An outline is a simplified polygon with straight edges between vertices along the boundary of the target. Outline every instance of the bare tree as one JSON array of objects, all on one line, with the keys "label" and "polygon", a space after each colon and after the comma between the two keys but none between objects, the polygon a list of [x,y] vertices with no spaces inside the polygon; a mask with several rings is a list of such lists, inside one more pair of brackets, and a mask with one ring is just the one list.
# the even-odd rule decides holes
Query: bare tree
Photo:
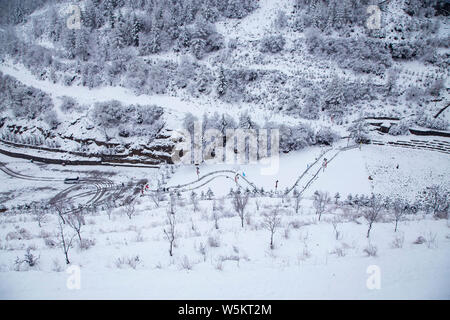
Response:
[{"label": "bare tree", "polygon": [[164,198],[164,194],[161,188],[156,189],[158,190],[152,191],[149,194],[149,195],[152,200],[158,208],[160,207],[160,203]]},{"label": "bare tree", "polygon": [[213,206],[212,215],[214,222],[215,229],[219,230],[219,223],[218,225],[219,217],[219,207],[217,205],[215,200],[214,199]]},{"label": "bare tree", "polygon": [[33,203],[31,208],[32,212],[32,214],[37,222],[38,222],[38,226],[41,227],[43,222],[45,221],[46,215],[46,208],[45,208],[43,203]]},{"label": "bare tree", "polygon": [[255,200],[255,204],[257,211],[259,211],[261,204],[260,200],[257,198]]},{"label": "bare tree", "polygon": [[76,234],[74,234],[70,237],[66,236],[64,228],[64,225],[63,218],[60,216],[58,220],[59,227],[59,231],[58,236],[59,242],[63,249],[66,261],[66,264],[70,264],[69,255],[68,256],[69,251],[72,246],[73,240],[76,236]]},{"label": "bare tree", "polygon": [[406,201],[400,198],[396,198],[392,204],[393,211],[395,222],[395,227],[394,231],[396,232],[397,231],[398,223],[402,217],[410,211],[410,207]]},{"label": "bare tree", "polygon": [[125,212],[129,219],[131,220],[134,215],[136,214],[135,205],[136,204],[134,198],[133,199],[130,195],[125,201],[124,204]]},{"label": "bare tree", "polygon": [[421,196],[423,199],[424,206],[427,211],[432,213],[436,216],[447,217],[450,206],[450,202],[449,200],[450,196],[449,191],[442,186],[438,185],[434,185],[429,187],[428,187],[422,192]]},{"label": "bare tree", "polygon": [[194,213],[195,212],[197,212],[199,208],[199,202],[197,194],[193,191],[192,192],[190,195],[190,199],[193,206]]},{"label": "bare tree", "polygon": [[330,202],[330,198],[327,192],[316,191],[313,196],[313,203],[316,213],[316,215],[319,215],[319,222],[321,218],[321,215],[325,212],[326,208],[326,205]]},{"label": "bare tree", "polygon": [[176,195],[172,193],[171,192],[168,206],[168,210],[170,214],[174,215],[176,211]]},{"label": "bare tree", "polygon": [[111,195],[107,197],[105,201],[105,210],[109,220],[111,220],[111,218],[113,211],[115,207],[115,202],[112,196],[113,195]]},{"label": "bare tree", "polygon": [[168,227],[164,229],[164,233],[166,238],[169,243],[169,252],[170,256],[173,256],[173,248],[174,242],[176,238],[176,232],[175,228],[176,226],[176,221],[175,214],[172,214],[169,210],[167,213],[167,221]]},{"label": "bare tree", "polygon": [[270,237],[270,248],[273,249],[274,245],[273,240],[276,229],[277,228],[281,225],[281,219],[279,215],[279,208],[278,206],[274,208],[269,212],[264,215],[264,220],[263,225],[265,229],[269,230],[271,236]]},{"label": "bare tree", "polygon": [[247,193],[242,194],[239,190],[235,192],[234,191],[233,196],[232,202],[235,210],[239,216],[241,220],[241,224],[242,228],[244,227],[245,211],[245,209],[248,203],[249,198],[249,194]]},{"label": "bare tree", "polygon": [[66,220],[64,216],[66,211],[66,207],[62,201],[58,201],[53,204],[53,210],[57,213],[63,224],[67,223],[66,222]]},{"label": "bare tree", "polygon": [[84,246],[83,245],[82,243],[81,232],[82,227],[85,225],[85,221],[83,211],[83,209],[77,209],[68,214],[66,220],[67,224],[75,231],[78,237],[80,243],[80,247]]},{"label": "bare tree", "polygon": [[295,212],[298,213],[300,208],[300,204],[302,199],[302,195],[301,194],[297,192],[298,193],[294,193],[295,201]]},{"label": "bare tree", "polygon": [[368,205],[363,214],[365,219],[367,220],[368,224],[367,238],[369,238],[372,227],[374,222],[381,217],[384,204],[380,196],[372,194],[372,195],[368,202]]},{"label": "bare tree", "polygon": [[356,214],[358,217],[360,212],[362,205],[363,207],[363,197],[361,196],[355,195],[352,202],[351,201],[351,205],[355,207],[356,209]]},{"label": "bare tree", "polygon": [[332,225],[334,230],[335,235],[335,239],[338,240],[340,240],[342,236],[340,231],[338,229],[338,225],[340,222],[338,218],[336,217],[334,217],[332,221]]},{"label": "bare tree", "polygon": [[338,191],[334,196],[335,202],[335,204],[338,204],[339,200],[341,197]]}]

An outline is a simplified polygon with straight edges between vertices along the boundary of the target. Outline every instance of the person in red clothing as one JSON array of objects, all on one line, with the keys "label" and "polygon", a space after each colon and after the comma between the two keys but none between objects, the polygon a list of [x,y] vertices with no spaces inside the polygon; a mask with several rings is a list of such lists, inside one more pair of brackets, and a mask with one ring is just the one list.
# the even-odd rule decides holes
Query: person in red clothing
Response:
[{"label": "person in red clothing", "polygon": [[200,173],[198,165],[196,168],[196,173],[198,177],[199,180],[199,175]]},{"label": "person in red clothing", "polygon": [[327,160],[328,159],[324,158],[322,166],[323,168],[323,173],[324,171],[327,166]]}]

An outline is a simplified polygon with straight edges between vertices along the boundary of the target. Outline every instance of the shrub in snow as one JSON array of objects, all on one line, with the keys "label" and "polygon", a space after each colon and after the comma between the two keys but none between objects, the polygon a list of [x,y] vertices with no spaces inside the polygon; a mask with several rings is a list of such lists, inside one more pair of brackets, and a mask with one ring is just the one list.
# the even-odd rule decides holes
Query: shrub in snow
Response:
[{"label": "shrub in snow", "polygon": [[445,88],[445,83],[443,78],[439,79],[438,79],[433,82],[428,89],[428,93],[433,96],[439,96],[441,90]]},{"label": "shrub in snow", "polygon": [[80,249],[86,250],[90,248],[95,245],[96,242],[95,239],[89,239],[85,238],[83,239],[82,240],[82,241],[80,245]]},{"label": "shrub in snow", "polygon": [[242,18],[246,16],[258,7],[258,1],[254,0],[226,0],[218,2],[218,9],[225,17],[230,18]]},{"label": "shrub in snow", "polygon": [[270,36],[266,36],[261,40],[260,47],[260,51],[262,52],[277,53],[283,50],[284,47],[286,42],[283,36],[281,35],[268,35]]},{"label": "shrub in snow", "polygon": [[399,235],[396,235],[394,239],[391,244],[391,247],[394,248],[402,248],[404,243],[404,235],[403,233]]},{"label": "shrub in snow", "polygon": [[47,238],[44,241],[45,245],[50,248],[54,248],[58,245],[57,244],[54,240]]},{"label": "shrub in snow", "polygon": [[316,142],[316,138],[315,133],[311,126],[307,124],[302,124],[295,126],[291,127],[284,125],[279,126],[280,140],[280,151],[284,152],[288,152],[302,149],[303,148],[312,145]]},{"label": "shrub in snow", "polygon": [[406,135],[410,133],[409,131],[410,125],[409,121],[405,120],[401,120],[396,124],[392,125],[389,130],[389,134],[392,135],[396,136],[399,135]]},{"label": "shrub in snow", "polygon": [[107,128],[119,128],[119,132],[121,132],[122,136],[135,136],[137,135],[153,137],[154,138],[164,125],[161,116],[164,114],[162,108],[154,105],[148,105],[144,106],[138,105],[123,106],[119,101],[110,101],[95,104],[92,114],[93,119],[100,127]]},{"label": "shrub in snow", "polygon": [[449,124],[447,120],[446,119],[436,118],[430,115],[423,112],[419,112],[415,120],[415,121],[417,125],[432,129],[441,130],[447,130]]},{"label": "shrub in snow", "polygon": [[224,39],[222,35],[216,32],[215,25],[210,23],[199,17],[196,22],[192,27],[189,33],[191,53],[199,60],[203,58],[205,54],[211,52],[216,51],[224,47]]},{"label": "shrub in snow", "polygon": [[324,127],[319,129],[316,133],[316,143],[320,144],[329,145],[333,144],[339,137],[338,134],[328,127]]},{"label": "shrub in snow", "polygon": [[20,228],[18,231],[10,232],[6,235],[6,240],[30,240],[32,237],[31,233],[27,230],[24,228]]},{"label": "shrub in snow", "polygon": [[211,247],[216,247],[214,248],[220,247],[221,243],[220,245],[220,238],[217,236],[209,236],[208,239],[208,245]]},{"label": "shrub in snow", "polygon": [[57,113],[53,110],[49,110],[44,114],[43,118],[44,120],[48,125],[51,129],[55,129],[58,127],[59,123],[59,121],[57,117]]},{"label": "shrub in snow", "polygon": [[303,226],[308,225],[304,222],[299,220],[296,220],[289,222],[289,226],[290,226],[294,229],[299,229]]},{"label": "shrub in snow", "polygon": [[427,248],[432,249],[437,248],[438,245],[437,240],[437,234],[430,231],[426,236],[425,241]]},{"label": "shrub in snow", "polygon": [[439,185],[434,185],[425,188],[419,195],[418,200],[420,201],[421,205],[426,212],[431,213],[437,218],[447,219],[448,213],[450,209],[450,203],[449,199],[450,197],[450,193],[446,187]]},{"label": "shrub in snow", "polygon": [[180,264],[180,267],[185,270],[192,270],[193,267],[192,264],[189,259],[186,255],[184,255],[182,260]]},{"label": "shrub in snow", "polygon": [[[214,203],[212,213],[212,218],[214,222],[214,226],[217,231],[219,228],[219,224],[220,214],[219,207],[216,206],[214,201]],[[223,208],[222,209],[223,211]]]},{"label": "shrub in snow", "polygon": [[313,205],[315,209],[315,213],[320,217],[318,219],[320,222],[321,216],[326,210],[326,205],[330,202],[331,198],[330,198],[328,193],[324,192],[316,191],[313,196]]},{"label": "shrub in snow", "polygon": [[51,233],[47,231],[43,230],[40,230],[39,237],[41,237],[43,239],[48,239],[51,235]]},{"label": "shrub in snow", "polygon": [[134,255],[136,256],[126,256],[120,257],[115,260],[115,263],[116,267],[121,269],[125,267],[129,267],[133,269],[136,269],[141,262],[139,255]]},{"label": "shrub in snow", "polygon": [[60,106],[61,111],[68,114],[76,110],[78,106],[78,104],[75,99],[71,98],[72,97],[63,96],[62,98],[62,102]]},{"label": "shrub in snow", "polygon": [[377,255],[377,247],[369,243],[363,250],[364,254],[365,252],[367,256],[376,257]]},{"label": "shrub in snow", "polygon": [[299,257],[297,257],[301,260],[305,260],[311,257],[312,255],[311,251],[309,250],[308,246],[305,241],[304,246],[301,252]]},{"label": "shrub in snow", "polygon": [[416,86],[412,86],[405,90],[404,95],[406,100],[409,101],[416,102],[418,101],[425,96],[426,96],[425,91],[421,88]]},{"label": "shrub in snow", "polygon": [[207,199],[208,200],[212,200],[214,198],[214,194],[212,190],[210,189],[212,188],[208,188],[206,195]]},{"label": "shrub in snow", "polygon": [[332,252],[331,250],[331,254],[335,254],[339,257],[343,257],[346,256],[346,251],[344,247],[335,247],[335,248]]},{"label": "shrub in snow", "polygon": [[341,221],[336,217],[334,217],[331,222],[332,224],[335,235],[335,239],[338,240],[342,239],[342,235],[341,231],[338,230],[338,225]]},{"label": "shrub in snow", "polygon": [[32,252],[32,248],[28,248],[25,254],[23,260],[18,257],[16,258],[15,263],[14,269],[17,271],[28,270],[28,269],[36,267],[38,264],[39,256],[35,256]]},{"label": "shrub in snow", "polygon": [[412,243],[417,244],[422,244],[426,242],[426,239],[422,236],[420,236]]}]

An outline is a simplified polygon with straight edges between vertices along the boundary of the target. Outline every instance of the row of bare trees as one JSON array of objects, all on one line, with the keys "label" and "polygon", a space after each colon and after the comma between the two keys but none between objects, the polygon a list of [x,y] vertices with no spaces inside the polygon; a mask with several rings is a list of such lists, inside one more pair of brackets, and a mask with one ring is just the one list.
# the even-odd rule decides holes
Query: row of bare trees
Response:
[{"label": "row of bare trees", "polygon": [[[362,201],[343,202],[338,204],[339,197],[335,196],[334,207],[331,203],[332,199],[327,192],[316,191],[313,195],[313,208],[320,221],[323,214],[332,209],[344,205],[353,207],[356,217],[362,217],[367,221],[368,229],[365,237],[369,238],[375,222],[379,221],[385,213],[391,213],[395,224],[394,232],[398,230],[398,224],[406,214],[413,212],[412,206],[405,200],[398,198],[392,200],[373,194]],[[69,256],[69,251],[73,244],[74,239],[78,239],[80,248],[84,248],[84,240],[81,233],[85,224],[86,208],[80,207],[76,208],[72,205],[63,205],[61,201],[51,205],[58,218],[59,232],[57,236],[59,245],[63,248],[66,263],[70,263]],[[172,256],[177,236],[176,230],[177,218],[176,220],[177,202],[181,196],[171,193],[167,202],[166,219],[167,227],[163,229],[164,237],[168,242],[170,256]],[[237,190],[230,193],[232,207],[240,220],[243,229],[248,213],[247,208],[251,194],[241,190]],[[262,226],[270,232],[270,248],[274,249],[274,234],[281,225],[280,204],[264,212]],[[448,209],[448,202],[442,200],[443,196],[437,193],[433,188],[429,192],[433,198],[427,202],[432,210],[441,212]],[[129,219],[136,215],[136,200],[132,195],[122,200],[123,211]],[[215,229],[219,229],[220,212],[224,210],[223,199],[218,203],[214,199],[212,214]],[[34,204],[30,209],[39,225],[45,221],[46,209]],[[115,199],[106,199],[104,209],[110,219],[116,205]],[[189,197],[194,212],[200,211],[199,199],[196,193],[192,192]],[[160,206],[160,202],[167,198],[166,193],[152,193],[151,197],[157,208]],[[299,212],[302,195],[294,190],[293,200],[295,213]],[[337,228],[337,221],[333,225],[337,240],[341,235]],[[261,204],[259,199],[254,199],[258,212]],[[66,229],[72,229],[71,233]]]}]

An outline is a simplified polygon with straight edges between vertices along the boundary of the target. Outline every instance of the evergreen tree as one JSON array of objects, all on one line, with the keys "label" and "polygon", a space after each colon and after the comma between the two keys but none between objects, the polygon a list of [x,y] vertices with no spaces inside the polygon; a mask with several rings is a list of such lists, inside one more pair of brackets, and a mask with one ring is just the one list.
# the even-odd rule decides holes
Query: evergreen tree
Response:
[{"label": "evergreen tree", "polygon": [[131,35],[133,46],[138,47],[139,45],[139,34],[141,31],[143,26],[142,25],[141,21],[134,15],[133,14],[132,24]]},{"label": "evergreen tree", "polygon": [[225,74],[223,67],[220,67],[219,72],[217,88],[217,92],[219,96],[223,96],[226,92],[227,88],[227,82]]},{"label": "evergreen tree", "polygon": [[77,30],[75,40],[75,54],[76,56],[84,61],[87,61],[89,56],[88,52],[89,42],[89,35],[85,29],[80,29],[82,30]]},{"label": "evergreen tree", "polygon": [[363,143],[367,141],[368,139],[368,132],[369,134],[368,124],[365,120],[363,114],[360,114],[359,118],[349,127],[350,135],[351,138],[357,143]]}]

